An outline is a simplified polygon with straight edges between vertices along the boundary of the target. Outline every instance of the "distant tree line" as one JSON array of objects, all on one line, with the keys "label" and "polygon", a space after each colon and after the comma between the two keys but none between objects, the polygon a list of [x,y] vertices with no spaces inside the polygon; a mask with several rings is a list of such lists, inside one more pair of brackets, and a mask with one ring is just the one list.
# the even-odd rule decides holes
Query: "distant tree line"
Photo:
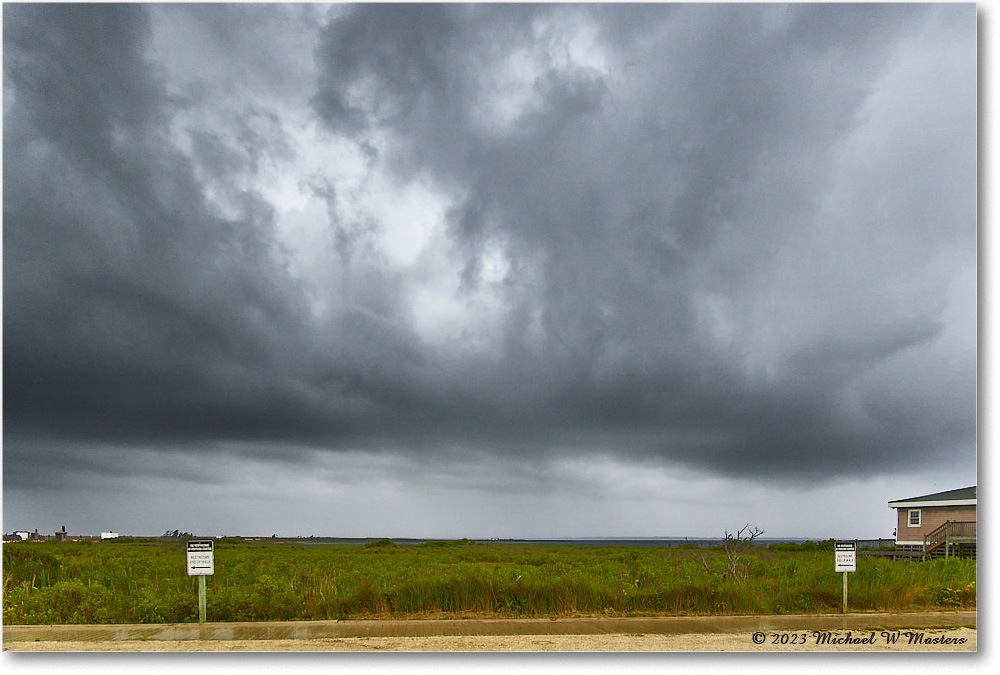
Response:
[{"label": "distant tree line", "polygon": [[167,530],[162,537],[183,538],[189,538],[194,537],[193,533],[187,532],[183,532],[176,529],[174,530]]}]

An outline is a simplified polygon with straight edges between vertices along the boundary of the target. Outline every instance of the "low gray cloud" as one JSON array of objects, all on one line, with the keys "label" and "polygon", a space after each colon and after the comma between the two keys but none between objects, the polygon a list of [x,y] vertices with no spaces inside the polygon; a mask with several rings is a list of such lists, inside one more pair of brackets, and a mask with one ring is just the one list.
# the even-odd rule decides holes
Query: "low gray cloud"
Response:
[{"label": "low gray cloud", "polygon": [[963,465],[974,475],[976,451],[976,16],[975,6],[370,5],[332,6],[8,5],[4,19],[4,482],[45,486],[44,468],[79,466],[82,475],[132,447],[142,461],[112,463],[126,476],[171,475],[171,460],[185,453],[263,461],[295,471],[315,453],[380,453],[450,466],[461,457],[513,463],[612,458],[629,466],[683,467],[712,476],[807,482]]}]

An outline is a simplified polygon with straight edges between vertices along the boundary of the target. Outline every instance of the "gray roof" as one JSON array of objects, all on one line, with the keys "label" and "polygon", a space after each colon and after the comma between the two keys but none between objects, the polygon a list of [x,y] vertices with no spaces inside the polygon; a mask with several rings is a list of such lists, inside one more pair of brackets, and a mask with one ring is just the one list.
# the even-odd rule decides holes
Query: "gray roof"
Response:
[{"label": "gray roof", "polygon": [[939,501],[943,502],[961,500],[977,500],[977,485],[963,488],[946,491],[892,501],[889,504],[907,502],[926,502]]}]

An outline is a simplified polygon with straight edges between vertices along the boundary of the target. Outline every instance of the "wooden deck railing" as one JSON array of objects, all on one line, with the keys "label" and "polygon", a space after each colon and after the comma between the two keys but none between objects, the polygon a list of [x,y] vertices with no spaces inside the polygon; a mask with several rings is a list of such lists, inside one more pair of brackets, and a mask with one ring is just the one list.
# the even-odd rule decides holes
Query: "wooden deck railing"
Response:
[{"label": "wooden deck railing", "polygon": [[977,522],[953,521],[948,521],[924,536],[924,551],[929,552],[949,540],[956,538],[970,539],[974,540],[977,536],[976,531]]}]

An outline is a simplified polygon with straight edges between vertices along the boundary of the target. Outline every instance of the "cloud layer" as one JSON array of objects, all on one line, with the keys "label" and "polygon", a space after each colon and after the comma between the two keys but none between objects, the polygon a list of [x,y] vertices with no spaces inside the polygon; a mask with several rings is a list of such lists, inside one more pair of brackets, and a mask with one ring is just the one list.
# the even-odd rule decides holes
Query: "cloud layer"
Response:
[{"label": "cloud layer", "polygon": [[799,484],[961,465],[974,476],[976,451],[976,11],[974,6],[350,5],[8,6],[4,12],[4,483],[49,485],[45,469],[92,462],[96,475],[167,476],[182,456],[237,457],[294,472],[322,457],[377,453],[445,471],[459,461],[545,464],[596,461]]}]

